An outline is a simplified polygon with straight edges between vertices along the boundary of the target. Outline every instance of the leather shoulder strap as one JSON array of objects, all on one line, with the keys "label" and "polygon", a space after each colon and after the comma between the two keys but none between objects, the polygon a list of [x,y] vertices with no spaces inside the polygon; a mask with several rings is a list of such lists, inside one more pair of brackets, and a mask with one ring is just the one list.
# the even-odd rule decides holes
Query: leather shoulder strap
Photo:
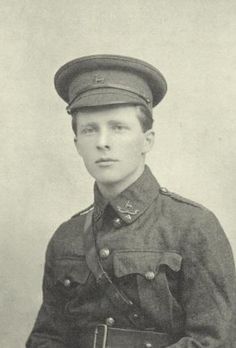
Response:
[{"label": "leather shoulder strap", "polygon": [[[110,277],[103,267],[98,255],[94,260],[97,264],[98,269],[100,269],[100,275],[97,281],[98,286],[104,289],[104,294],[109,298],[110,302],[114,305],[116,309],[123,313],[136,328],[141,329],[145,328],[145,319],[143,314],[140,308],[131,301],[124,292],[119,289],[112,281]],[[84,234],[91,228],[93,228],[92,223],[93,225],[93,212],[91,209],[86,215],[84,225]],[[96,247],[96,242],[94,241],[95,249]]]}]

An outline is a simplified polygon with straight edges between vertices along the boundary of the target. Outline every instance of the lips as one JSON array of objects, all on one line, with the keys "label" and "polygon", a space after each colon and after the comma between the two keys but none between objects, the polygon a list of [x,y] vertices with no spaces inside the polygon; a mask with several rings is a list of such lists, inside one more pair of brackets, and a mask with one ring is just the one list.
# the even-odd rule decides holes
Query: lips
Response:
[{"label": "lips", "polygon": [[96,161],[94,162],[97,163],[102,163],[113,162],[117,162],[118,160],[110,158],[101,158]]}]

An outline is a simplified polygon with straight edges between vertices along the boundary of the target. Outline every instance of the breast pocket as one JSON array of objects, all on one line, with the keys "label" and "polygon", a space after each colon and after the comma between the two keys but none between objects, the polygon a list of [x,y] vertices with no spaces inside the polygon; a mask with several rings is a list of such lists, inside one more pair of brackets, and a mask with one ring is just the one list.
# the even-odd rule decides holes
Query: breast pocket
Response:
[{"label": "breast pocket", "polygon": [[174,272],[178,272],[181,267],[182,257],[178,254],[173,252],[159,251],[126,251],[115,251],[113,260],[114,266],[114,270],[116,277],[120,277],[125,276],[131,274],[136,274],[141,276],[148,281],[154,280],[159,273],[165,271],[165,267],[167,267]]},{"label": "breast pocket", "polygon": [[66,298],[70,298],[76,296],[78,297],[82,295],[81,293],[84,289],[86,284],[89,277],[90,271],[88,267],[84,256],[79,256],[77,257],[56,259],[55,263],[54,272],[54,285],[58,295]]},{"label": "breast pocket", "polygon": [[[170,288],[173,287],[173,283],[172,279],[177,278],[181,269],[182,259],[180,254],[170,251],[124,251],[116,251],[114,254],[114,273],[117,278],[136,274],[138,293],[141,307],[145,310],[157,325],[163,327],[163,329],[169,329],[172,324],[174,313],[178,313],[179,306]],[[175,282],[176,291],[177,293],[178,281]]]}]

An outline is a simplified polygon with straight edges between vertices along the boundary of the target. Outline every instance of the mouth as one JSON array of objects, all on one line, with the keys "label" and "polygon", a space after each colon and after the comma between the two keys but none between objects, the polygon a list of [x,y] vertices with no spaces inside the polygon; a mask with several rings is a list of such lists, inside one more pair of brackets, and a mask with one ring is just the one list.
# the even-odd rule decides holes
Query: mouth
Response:
[{"label": "mouth", "polygon": [[95,163],[100,164],[107,164],[111,163],[109,164],[116,162],[118,162],[118,160],[110,158],[101,158],[97,160],[96,159]]}]

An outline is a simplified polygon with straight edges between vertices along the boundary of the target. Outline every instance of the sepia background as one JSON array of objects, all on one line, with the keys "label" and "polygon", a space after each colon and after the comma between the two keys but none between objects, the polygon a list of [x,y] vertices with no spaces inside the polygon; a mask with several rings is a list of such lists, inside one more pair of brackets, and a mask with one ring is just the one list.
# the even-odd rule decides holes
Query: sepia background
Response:
[{"label": "sepia background", "polygon": [[0,175],[1,233],[0,346],[6,348],[22,348],[31,329],[41,301],[41,283],[46,245],[55,229],[72,215],[91,204],[93,199],[92,190],[93,181],[87,174],[73,144],[73,134],[63,101],[58,98],[53,86],[54,72],[67,61],[83,55],[107,53],[133,56],[147,61],[160,69],[168,81],[168,94],[154,112],[155,119],[156,143],[153,151],[146,160],[162,186],[205,205],[217,215],[227,234],[236,256],[235,216],[236,200],[236,119],[236,2],[232,0],[69,0],[0,0],[0,73],[1,107],[0,128],[1,138]]}]

